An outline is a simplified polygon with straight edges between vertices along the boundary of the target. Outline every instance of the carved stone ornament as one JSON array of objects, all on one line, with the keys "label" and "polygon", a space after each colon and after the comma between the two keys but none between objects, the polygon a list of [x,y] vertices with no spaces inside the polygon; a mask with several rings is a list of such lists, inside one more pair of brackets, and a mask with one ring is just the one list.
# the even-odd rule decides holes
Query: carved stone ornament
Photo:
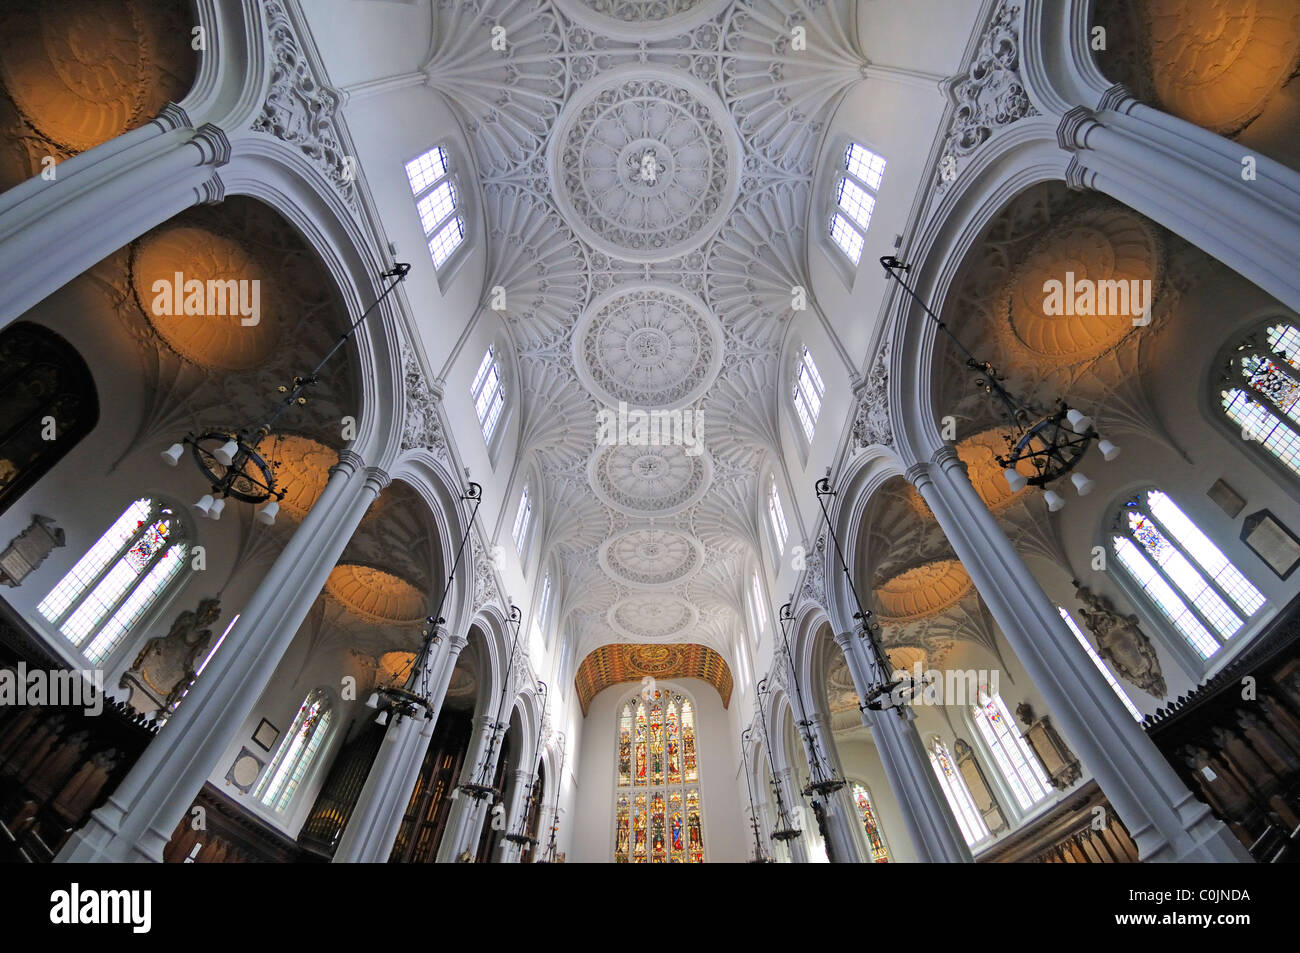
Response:
[{"label": "carved stone ornament", "polygon": [[806,573],[800,593],[804,599],[822,607],[826,606],[825,570],[827,557],[827,535],[823,532],[818,538],[807,558]]},{"label": "carved stone ornament", "polygon": [[1158,657],[1149,639],[1140,628],[1136,615],[1121,616],[1106,599],[1095,594],[1085,586],[1076,585],[1076,595],[1084,605],[1079,611],[1085,625],[1095,637],[1098,655],[1115,669],[1116,673],[1139,688],[1157,698],[1163,698],[1167,690]]},{"label": "carved stone ornament", "polygon": [[854,448],[861,449],[877,445],[893,448],[895,444],[889,416],[888,389],[890,350],[890,343],[886,341],[866,378],[857,389],[857,409],[853,426]]},{"label": "carved stone ornament", "polygon": [[959,738],[955,740],[954,751],[956,768],[966,785],[983,820],[991,835],[995,836],[1007,828],[1008,824],[1000,806],[995,798],[972,748],[964,739]]},{"label": "carved stone ornament", "polygon": [[1016,708],[1016,716],[1026,727],[1023,737],[1030,744],[1054,787],[1060,790],[1066,790],[1079,780],[1081,773],[1080,761],[1072,753],[1051,722],[1049,716],[1035,718],[1031,706],[1025,701]]},{"label": "carved stone ornament", "polygon": [[334,186],[351,209],[356,210],[353,163],[342,143],[336,118],[340,104],[340,96],[336,91],[318,81],[298,40],[293,24],[280,0],[266,0],[264,6],[273,63],[270,85],[261,112],[251,127],[298,147]]},{"label": "carved stone ornament", "polygon": [[408,348],[403,347],[403,358],[406,407],[401,446],[404,451],[415,448],[427,448],[443,459],[447,458],[447,447],[438,413],[439,397],[428,385],[414,353]]},{"label": "carved stone ornament", "polygon": [[122,676],[118,686],[131,692],[126,704],[142,715],[158,711],[169,712],[194,682],[196,670],[208,652],[213,636],[210,627],[220,615],[220,600],[213,598],[201,600],[196,610],[185,610],[176,617],[167,635],[150,639],[137,656],[131,667]]},{"label": "carved stone ornament", "polygon": [[52,519],[34,514],[31,524],[17,536],[12,539],[10,543],[0,554],[0,582],[9,587],[16,587],[45,560],[53,549],[65,545],[65,531],[56,526]]}]

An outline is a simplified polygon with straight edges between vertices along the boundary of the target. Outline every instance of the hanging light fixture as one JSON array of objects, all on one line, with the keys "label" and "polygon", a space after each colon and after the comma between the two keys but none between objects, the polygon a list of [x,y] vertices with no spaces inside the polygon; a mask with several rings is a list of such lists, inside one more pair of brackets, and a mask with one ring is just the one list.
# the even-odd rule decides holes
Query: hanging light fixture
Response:
[{"label": "hanging light fixture", "polygon": [[807,714],[798,677],[788,639],[788,625],[793,622],[792,604],[788,602],[780,608],[779,617],[783,646],[793,685],[800,716],[798,724],[809,756],[809,783],[801,790],[805,796],[817,795],[825,797],[844,787],[846,782],[841,778],[836,777],[834,769],[824,764],[815,735],[812,729],[813,723]]},{"label": "hanging light fixture", "polygon": [[853,617],[857,621],[859,638],[869,646],[872,681],[859,705],[860,710],[883,710],[891,708],[903,709],[924,686],[920,685],[909,674],[893,671],[880,640],[881,625],[874,618],[872,611],[863,606],[829,515],[827,500],[835,495],[830,479],[830,467],[825,476],[816,482],[815,489],[826,527],[831,539],[838,563],[857,607]]},{"label": "hanging light fixture", "polygon": [[[893,256],[883,256],[880,261],[888,277],[896,281],[965,356],[967,366],[978,375],[975,379],[975,385],[993,397],[1000,413],[1012,427],[1006,436],[1008,452],[996,458],[1012,491],[1018,491],[1028,485],[1045,488],[1073,470],[1095,440],[1104,460],[1109,461],[1117,457],[1121,449],[1109,440],[1100,440],[1091,417],[1059,398],[1053,410],[1044,411],[1012,394],[1003,385],[1004,377],[988,362],[977,359],[901,276],[911,268]],[[1053,513],[1065,506],[1065,498],[1048,488],[1043,497]],[[1078,472],[1072,481],[1079,495],[1086,495],[1093,487],[1093,480]]]},{"label": "hanging light fixture", "polygon": [[393,269],[383,272],[380,277],[392,279],[381,295],[347,329],[307,376],[294,377],[292,385],[279,385],[278,390],[283,397],[267,419],[257,426],[233,430],[214,430],[188,435],[161,453],[163,461],[173,467],[178,465],[187,445],[195,463],[212,490],[193,505],[200,514],[212,519],[218,519],[228,497],[258,506],[256,520],[267,525],[273,524],[286,491],[276,483],[275,463],[256,448],[271,433],[277,420],[289,407],[306,405],[306,391],[318,382],[320,371],[370,314],[408,274],[411,266],[406,263],[396,263]]},{"label": "hanging light fixture", "polygon": [[375,720],[378,725],[387,725],[391,714],[397,718],[410,717],[422,709],[424,719],[432,718],[435,706],[430,697],[427,660],[433,646],[441,642],[440,626],[445,626],[444,609],[482,498],[481,485],[471,481],[459,499],[470,504],[469,516],[436,610],[425,621],[420,649],[414,658],[407,663],[405,682],[400,686],[395,685],[381,687],[371,694],[366,704],[369,708],[380,710]]},{"label": "hanging light fixture", "polygon": [[781,787],[777,779],[777,773],[762,700],[764,695],[768,693],[767,680],[765,677],[756,684],[756,695],[760,726],[763,732],[765,747],[769,762],[770,780],[777,804],[778,826],[771,834],[772,839],[784,842],[800,836],[803,832],[794,826],[784,803]]},{"label": "hanging light fixture", "polygon": [[505,705],[511,682],[511,678],[521,626],[522,616],[518,607],[511,604],[507,621],[515,627],[506,667],[503,677],[502,688],[495,719],[489,725],[489,743],[484,755],[477,766],[472,781],[457,788],[477,800],[488,798],[495,800],[500,797],[501,791],[493,786],[488,776],[493,769],[493,760],[499,736],[503,734],[506,726],[502,721],[505,710]]},{"label": "hanging light fixture", "polygon": [[534,772],[532,781],[528,786],[528,795],[524,810],[520,814],[518,831],[508,832],[505,836],[506,840],[521,847],[537,845],[537,838],[528,834],[527,829],[528,819],[532,813],[540,778],[540,770],[542,762],[542,738],[548,697],[546,684],[540,678],[536,684],[538,693],[543,700],[535,744],[537,767]]},{"label": "hanging light fixture", "polygon": [[742,732],[741,753],[746,778],[751,820],[751,827],[755,842],[755,854],[750,863],[774,863],[773,859],[769,856],[762,843],[760,832],[759,816],[754,800],[753,787],[747,760],[747,751],[752,733],[752,728],[747,728]]},{"label": "hanging light fixture", "polygon": [[563,733],[557,733],[557,742],[560,752],[559,770],[557,777],[556,790],[552,813],[552,820],[546,853],[538,863],[555,863],[557,846],[556,842],[559,826],[559,802],[562,786],[565,757],[565,738]]}]

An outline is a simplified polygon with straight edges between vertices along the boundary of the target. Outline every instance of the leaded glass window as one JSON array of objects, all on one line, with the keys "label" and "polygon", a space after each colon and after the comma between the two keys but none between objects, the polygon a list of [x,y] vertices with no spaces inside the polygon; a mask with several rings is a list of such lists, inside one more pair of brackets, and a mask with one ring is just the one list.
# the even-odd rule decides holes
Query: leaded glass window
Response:
[{"label": "leaded glass window", "polygon": [[931,740],[929,751],[932,767],[949,803],[968,846],[973,845],[989,837],[990,833],[964,781],[958,772],[948,749],[936,735]]},{"label": "leaded glass window", "polygon": [[480,364],[472,384],[471,391],[485,441],[490,443],[505,405],[505,389],[500,365],[495,354],[495,346],[489,346]]},{"label": "leaded glass window", "polygon": [[807,346],[802,348],[800,361],[796,372],[793,390],[793,400],[802,428],[807,439],[811,442],[819,415],[825,390],[824,383]]},{"label": "leaded glass window", "polygon": [[667,689],[632,696],[623,703],[617,714],[617,758],[614,850],[616,863],[701,863],[704,859],[696,729],[693,704],[685,695]]},{"label": "leaded glass window", "polygon": [[447,150],[436,147],[406,163],[405,169],[430,254],[436,269],[441,269],[464,240],[466,232],[464,217],[460,210],[458,186]]},{"label": "leaded glass window", "polygon": [[100,665],[114,652],[182,570],[187,562],[188,549],[183,526],[172,509],[146,497],[134,501],[38,605],[38,611],[81,651],[92,665]]},{"label": "leaded glass window", "polygon": [[517,510],[512,532],[512,536],[518,551],[522,557],[529,527],[531,523],[532,509],[529,486],[526,484],[523,488]]},{"label": "leaded glass window", "polygon": [[972,708],[976,725],[1000,772],[1011,788],[1021,810],[1027,810],[1046,799],[1052,790],[1050,781],[1035,754],[1012,722],[1011,717],[999,695],[990,695],[982,685],[979,692],[979,704]]},{"label": "leaded glass window", "polygon": [[332,715],[328,695],[324,689],[318,687],[308,694],[297,713],[289,731],[282,740],[270,765],[263,774],[254,791],[254,796],[263,804],[278,812],[284,812],[328,736]]},{"label": "leaded glass window", "polygon": [[1224,414],[1242,431],[1242,439],[1258,441],[1276,459],[1293,474],[1300,476],[1300,331],[1294,325],[1278,324],[1267,328],[1262,340],[1255,334],[1242,342],[1229,359],[1226,379],[1231,385],[1219,393]]},{"label": "leaded glass window", "polygon": [[852,795],[865,829],[872,856],[873,863],[888,863],[890,858],[868,790],[861,782],[853,782]]},{"label": "leaded glass window", "polygon": [[1265,597],[1165,493],[1151,488],[1125,503],[1118,514],[1112,544],[1121,565],[1154,606],[1175,627],[1202,660],[1208,659],[1265,604]]},{"label": "leaded glass window", "polygon": [[845,150],[843,163],[839,171],[835,191],[835,207],[831,214],[828,227],[831,239],[852,264],[858,265],[865,243],[865,234],[870,224],[886,165],[885,159],[857,143],[851,143]]},{"label": "leaded glass window", "polygon": [[774,477],[769,480],[768,505],[768,515],[778,554],[783,553],[788,536],[788,529],[776,483]]}]

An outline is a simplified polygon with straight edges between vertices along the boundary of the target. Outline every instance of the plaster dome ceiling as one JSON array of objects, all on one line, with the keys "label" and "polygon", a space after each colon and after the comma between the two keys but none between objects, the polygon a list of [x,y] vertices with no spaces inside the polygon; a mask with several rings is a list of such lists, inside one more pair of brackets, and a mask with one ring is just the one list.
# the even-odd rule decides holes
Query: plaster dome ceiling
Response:
[{"label": "plaster dome ceiling", "polygon": [[723,347],[717,323],[701,300],[669,286],[643,285],[612,290],[593,302],[576,329],[573,338],[575,365],[581,379],[596,395],[613,405],[623,401],[633,407],[675,409],[696,399],[711,385],[721,366]]},{"label": "plaster dome ceiling", "polygon": [[558,6],[570,17],[590,29],[624,39],[633,40],[670,37],[686,32],[722,10],[728,5],[729,0],[556,0]]},{"label": "plaster dome ceiling", "polygon": [[367,621],[383,624],[409,624],[423,621],[427,614],[423,594],[410,583],[391,573],[371,567],[354,564],[340,564],[332,570],[325,583],[326,592],[347,609]]},{"label": "plaster dome ceiling", "polygon": [[698,622],[698,612],[693,606],[676,597],[659,594],[644,594],[630,597],[611,607],[608,612],[608,622],[614,629],[631,638],[659,638],[676,635]]},{"label": "plaster dome ceiling", "polygon": [[[271,355],[278,342],[278,322],[266,317],[267,304],[276,301],[275,279],[260,260],[237,241],[209,230],[192,226],[179,226],[147,234],[136,244],[132,259],[132,277],[136,301],[157,333],[174,352],[198,366],[215,371],[234,371],[260,367]],[[170,291],[179,272],[183,283],[200,277],[205,283],[249,280],[257,283],[261,313],[257,324],[245,325],[241,315],[157,313],[175,309],[175,292]],[[154,291],[155,282],[166,281],[167,291]]]},{"label": "plaster dome ceiling", "polygon": [[378,661],[376,680],[376,685],[392,685],[401,684],[409,674],[411,666],[415,658],[415,653],[400,651],[392,651],[383,654]]},{"label": "plaster dome ceiling", "polygon": [[861,702],[845,659],[841,654],[830,666],[826,675],[828,704],[832,714],[847,710],[856,712]]},{"label": "plaster dome ceiling", "polygon": [[670,68],[631,64],[605,72],[581,87],[565,106],[550,144],[555,203],[577,233],[595,248],[617,258],[639,262],[664,261],[698,248],[718,230],[739,195],[741,143],[733,122],[721,100],[704,83]]},{"label": "plaster dome ceiling", "polygon": [[1076,286],[1082,281],[1150,281],[1152,300],[1158,300],[1161,254],[1153,229],[1136,214],[1118,209],[1106,208],[1083,212],[1049,231],[1035,246],[1017,272],[1007,297],[1010,326],[1020,344],[1036,355],[1071,364],[1102,354],[1134,329],[1132,315],[1065,314],[1045,315],[1045,283],[1052,280],[1065,284],[1071,272]]},{"label": "plaster dome ceiling", "polygon": [[888,579],[875,589],[885,621],[896,623],[935,615],[958,602],[972,588],[972,581],[961,563],[954,559],[941,559],[906,570]]},{"label": "plaster dome ceiling", "polygon": [[274,462],[277,484],[286,494],[280,501],[280,508],[287,516],[296,521],[303,519],[319,497],[328,481],[330,469],[339,461],[336,451],[309,438],[290,434],[277,435],[259,441],[257,450]]},{"label": "plaster dome ceiling", "polygon": [[629,515],[669,515],[682,511],[700,500],[707,491],[710,483],[711,465],[707,451],[691,456],[683,446],[640,446],[619,445],[598,448],[587,465],[591,486],[598,498],[616,510]]},{"label": "plaster dome ceiling", "polygon": [[918,663],[924,671],[929,666],[929,653],[924,647],[912,645],[898,645],[890,647],[886,647],[885,651],[890,663],[895,671],[905,671],[910,673]]},{"label": "plaster dome ceiling", "polygon": [[[961,440],[956,446],[956,452],[968,469],[968,476],[977,492],[986,505],[995,513],[1029,492],[1028,487],[1013,492],[1005,477],[1003,468],[996,460],[997,454],[1005,454],[1008,450],[1004,434],[996,429],[991,429]],[[1022,460],[1016,469],[1027,478],[1037,474],[1029,460]]]},{"label": "plaster dome ceiling", "polygon": [[699,541],[682,532],[655,528],[630,529],[610,538],[599,549],[599,563],[610,575],[627,584],[655,588],[672,585],[688,578],[698,571],[703,562],[703,548]]}]

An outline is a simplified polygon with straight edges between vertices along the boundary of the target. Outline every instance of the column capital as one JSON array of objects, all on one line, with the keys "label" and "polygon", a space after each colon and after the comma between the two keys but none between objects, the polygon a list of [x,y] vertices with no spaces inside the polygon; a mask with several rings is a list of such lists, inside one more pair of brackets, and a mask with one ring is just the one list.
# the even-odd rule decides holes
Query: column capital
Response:
[{"label": "column capital", "polygon": [[169,101],[162,108],[152,122],[160,127],[165,133],[180,128],[193,128],[193,124],[187,112],[180,106],[174,102]]},{"label": "column capital", "polygon": [[933,482],[930,463],[922,461],[908,465],[905,471],[905,477],[911,484],[919,489],[923,485]]},{"label": "column capital", "polygon": [[1090,131],[1102,125],[1092,110],[1085,106],[1076,106],[1066,112],[1057,127],[1057,140],[1060,148],[1071,152],[1081,149],[1087,148],[1087,138]]},{"label": "column capital", "polygon": [[1141,102],[1132,89],[1124,83],[1116,83],[1107,89],[1100,98],[1096,108],[1097,112],[1106,111],[1113,111],[1126,114]]},{"label": "column capital", "polygon": [[959,468],[963,473],[967,472],[967,467],[953,447],[945,445],[934,452],[931,462],[945,472],[951,472]]},{"label": "column capital", "polygon": [[225,198],[225,186],[219,175],[215,171],[200,185],[197,191],[197,204],[208,205],[216,205],[222,203]]},{"label": "column capital", "polygon": [[1072,155],[1065,174],[1065,183],[1068,188],[1074,191],[1089,191],[1096,190],[1096,174],[1094,170],[1088,168],[1080,161],[1078,153]]},{"label": "column capital", "polygon": [[348,478],[365,466],[364,458],[354,450],[344,448],[339,452],[338,461],[330,469],[331,474],[337,471],[343,471]]},{"label": "column capital", "polygon": [[447,654],[454,659],[468,644],[468,637],[467,633],[464,634],[458,633],[449,637],[447,641]]},{"label": "column capital", "polygon": [[377,495],[389,486],[391,482],[391,476],[382,468],[376,466],[366,467],[365,474],[365,482],[367,486],[373,487]]},{"label": "column capital", "polygon": [[204,123],[195,133],[190,142],[200,149],[203,158],[201,164],[210,164],[216,166],[221,166],[227,164],[231,158],[232,148],[230,141],[225,132],[219,127],[211,123]]}]

